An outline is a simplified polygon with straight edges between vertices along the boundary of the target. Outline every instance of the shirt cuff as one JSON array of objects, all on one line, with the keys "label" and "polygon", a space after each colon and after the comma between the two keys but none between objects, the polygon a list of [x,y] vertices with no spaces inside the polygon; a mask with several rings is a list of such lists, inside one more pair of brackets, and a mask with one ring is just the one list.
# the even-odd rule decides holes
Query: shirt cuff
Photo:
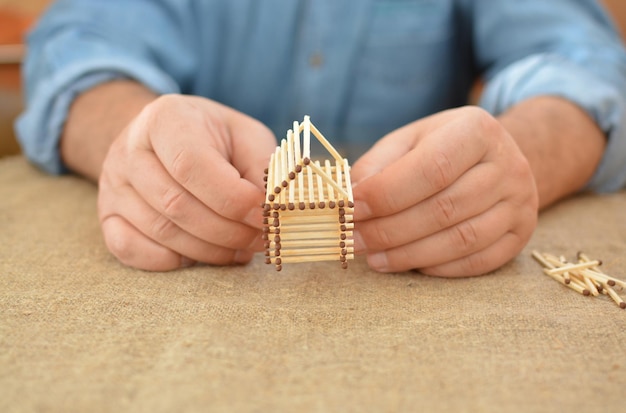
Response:
[{"label": "shirt cuff", "polygon": [[32,92],[36,97],[30,96],[26,109],[18,118],[15,125],[17,137],[20,142],[25,155],[30,161],[45,171],[52,174],[59,174],[67,172],[67,168],[63,165],[59,150],[60,137],[71,105],[77,95],[99,84],[118,78],[128,78],[136,80],[158,94],[173,93],[179,93],[179,88],[172,78],[152,66],[139,62],[131,62],[103,60],[91,60],[72,65],[57,73],[50,79],[42,80]]},{"label": "shirt cuff", "polygon": [[615,79],[611,82],[572,62],[561,56],[550,54],[541,54],[528,57],[513,64],[498,73],[489,81],[481,99],[480,105],[491,113],[497,116],[512,106],[524,100],[541,95],[548,95],[562,97],[576,104],[585,110],[595,121],[609,139],[601,163],[584,189],[600,192],[612,192],[623,188],[626,181],[626,103],[624,99],[626,92],[620,93],[620,87],[624,89],[623,79]]}]

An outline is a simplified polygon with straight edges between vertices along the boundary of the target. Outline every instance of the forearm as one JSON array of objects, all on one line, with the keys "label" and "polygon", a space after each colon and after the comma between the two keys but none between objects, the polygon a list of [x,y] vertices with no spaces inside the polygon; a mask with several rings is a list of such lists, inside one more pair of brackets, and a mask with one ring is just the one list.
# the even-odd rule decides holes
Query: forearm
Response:
[{"label": "forearm", "polygon": [[579,107],[563,99],[555,97],[537,97],[518,104],[499,117],[500,121],[513,137],[528,160],[535,177],[539,198],[539,206],[543,208],[581,189],[591,178],[600,161],[606,145],[606,138],[590,116]]},{"label": "forearm", "polygon": [[70,109],[61,138],[60,149],[63,161],[69,169],[94,181],[98,179],[104,159],[112,142],[126,126],[142,109],[146,105],[158,96],[142,85],[129,80],[116,80],[97,86],[77,97]]}]

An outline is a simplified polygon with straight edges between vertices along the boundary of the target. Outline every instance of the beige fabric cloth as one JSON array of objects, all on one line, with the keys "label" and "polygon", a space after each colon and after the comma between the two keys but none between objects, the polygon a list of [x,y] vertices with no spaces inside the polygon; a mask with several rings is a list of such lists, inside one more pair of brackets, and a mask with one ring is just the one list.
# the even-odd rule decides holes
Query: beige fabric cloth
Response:
[{"label": "beige fabric cloth", "polygon": [[333,263],[287,265],[279,274],[259,257],[249,266],[229,268],[200,267],[168,273],[148,273],[124,267],[109,255],[102,241],[96,215],[96,187],[77,178],[44,176],[19,157],[0,159],[0,411],[109,412],[227,411],[232,412],[320,411],[527,412],[626,412],[626,313],[605,297],[585,298],[547,278],[529,254],[532,248],[573,257],[578,249],[605,261],[604,270],[626,280],[626,193],[604,196],[581,196],[559,204],[541,215],[539,227],[525,252],[494,274],[472,279],[439,279],[412,273],[386,275],[370,271],[360,258],[345,271]]}]

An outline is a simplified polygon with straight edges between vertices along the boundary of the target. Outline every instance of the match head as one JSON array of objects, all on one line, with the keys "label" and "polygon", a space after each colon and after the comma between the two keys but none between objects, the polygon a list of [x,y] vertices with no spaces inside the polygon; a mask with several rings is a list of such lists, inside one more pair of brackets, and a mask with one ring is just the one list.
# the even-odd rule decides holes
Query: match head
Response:
[{"label": "match head", "polygon": [[619,307],[622,309],[626,309],[626,302],[620,302]]}]

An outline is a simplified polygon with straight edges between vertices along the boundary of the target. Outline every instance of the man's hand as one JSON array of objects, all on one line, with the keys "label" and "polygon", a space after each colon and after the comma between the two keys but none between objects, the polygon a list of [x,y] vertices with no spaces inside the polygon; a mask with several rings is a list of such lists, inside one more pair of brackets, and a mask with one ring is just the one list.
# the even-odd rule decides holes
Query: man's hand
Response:
[{"label": "man's hand", "polygon": [[354,164],[352,171],[355,198],[356,248],[366,252],[369,266],[384,272],[417,269],[426,274],[445,276],[464,276],[479,275],[497,268],[516,256],[528,241],[537,223],[538,197],[534,176],[528,161],[512,137],[499,122],[485,111],[471,106],[447,111],[412,123],[387,135]]},{"label": "man's hand", "polygon": [[199,262],[222,265],[249,261],[255,251],[262,250],[260,231],[262,219],[260,205],[264,196],[262,173],[276,144],[272,132],[259,122],[234,110],[204,98],[176,95],[165,95],[147,104],[113,142],[104,160],[99,179],[98,212],[106,244],[113,254],[125,264],[142,269],[164,271]]}]

